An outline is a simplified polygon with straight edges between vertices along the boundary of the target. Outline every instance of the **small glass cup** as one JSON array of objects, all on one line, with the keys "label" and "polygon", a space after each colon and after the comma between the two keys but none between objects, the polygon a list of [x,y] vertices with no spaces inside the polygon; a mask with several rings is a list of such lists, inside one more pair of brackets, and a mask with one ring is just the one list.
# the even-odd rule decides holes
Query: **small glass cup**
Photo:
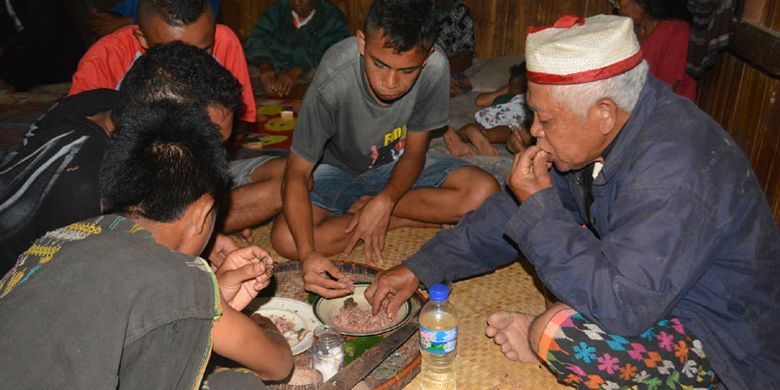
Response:
[{"label": "small glass cup", "polygon": [[326,381],[336,374],[342,366],[344,358],[343,341],[340,331],[334,327],[326,325],[321,325],[314,330],[314,339],[312,348],[310,349],[311,357],[314,366],[323,376],[323,380]]}]

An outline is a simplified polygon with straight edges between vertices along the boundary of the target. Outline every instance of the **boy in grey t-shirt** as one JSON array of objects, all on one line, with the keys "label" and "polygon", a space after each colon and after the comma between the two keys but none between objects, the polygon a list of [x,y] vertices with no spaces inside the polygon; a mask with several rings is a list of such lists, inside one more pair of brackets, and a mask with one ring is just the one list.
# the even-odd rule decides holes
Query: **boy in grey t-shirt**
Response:
[{"label": "boy in grey t-shirt", "polygon": [[304,99],[297,124],[283,186],[284,213],[275,222],[272,233],[272,243],[279,254],[302,262],[306,289],[328,298],[348,293],[348,285],[328,279],[326,273],[339,280],[343,275],[326,257],[345,251],[350,253],[358,241],[363,241],[365,255],[370,261],[381,262],[386,229],[404,226],[436,226],[456,223],[465,212],[477,208],[487,196],[499,190],[497,183],[490,175],[457,159],[426,156],[430,132],[448,124],[449,70],[446,57],[433,46],[436,36],[435,9],[433,0],[376,0],[370,7],[363,31],[331,47],[323,58]]}]

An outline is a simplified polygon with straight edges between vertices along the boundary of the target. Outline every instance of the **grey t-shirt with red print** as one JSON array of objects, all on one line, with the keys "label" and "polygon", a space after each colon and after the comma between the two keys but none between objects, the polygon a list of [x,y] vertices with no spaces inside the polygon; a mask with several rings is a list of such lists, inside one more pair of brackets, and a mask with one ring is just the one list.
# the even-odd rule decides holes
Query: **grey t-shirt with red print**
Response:
[{"label": "grey t-shirt with red print", "polygon": [[407,94],[387,106],[380,105],[371,95],[364,75],[363,58],[359,53],[357,38],[350,37],[334,45],[327,51],[318,67],[315,77],[304,98],[293,136],[292,151],[313,164],[321,163],[332,165],[356,175],[378,166],[396,161],[403,151],[407,131],[428,131],[440,128],[447,124],[449,112],[449,65],[446,57],[438,48],[430,55],[416,82]]}]

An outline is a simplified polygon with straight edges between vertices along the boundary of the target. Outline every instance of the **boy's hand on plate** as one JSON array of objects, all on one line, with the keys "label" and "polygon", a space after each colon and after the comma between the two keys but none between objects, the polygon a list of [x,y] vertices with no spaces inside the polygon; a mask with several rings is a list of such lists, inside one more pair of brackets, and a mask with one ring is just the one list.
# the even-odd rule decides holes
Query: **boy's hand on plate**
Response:
[{"label": "boy's hand on plate", "polygon": [[304,289],[311,292],[326,298],[333,298],[346,295],[351,292],[354,287],[349,285],[340,269],[327,258],[317,253],[312,252],[301,260],[304,284]]}]

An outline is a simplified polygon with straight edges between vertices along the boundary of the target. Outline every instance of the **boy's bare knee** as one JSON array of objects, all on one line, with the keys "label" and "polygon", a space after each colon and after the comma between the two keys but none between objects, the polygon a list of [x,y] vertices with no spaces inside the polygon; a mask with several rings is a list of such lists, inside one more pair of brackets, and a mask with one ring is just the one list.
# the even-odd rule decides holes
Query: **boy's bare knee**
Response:
[{"label": "boy's bare knee", "polygon": [[286,165],[286,158],[274,158],[257,167],[250,175],[252,182],[258,182],[270,180],[278,181],[280,184],[282,179]]},{"label": "boy's bare knee", "polygon": [[297,258],[297,251],[294,240],[285,219],[283,215],[279,215],[275,220],[272,227],[270,236],[271,240],[271,244],[275,251],[284,257],[293,260]]},{"label": "boy's bare knee", "polygon": [[466,212],[478,208],[484,201],[487,197],[500,190],[498,183],[493,176],[478,168],[474,167],[465,167],[461,169],[469,169],[469,180],[465,182],[462,188],[464,192],[463,204]]},{"label": "boy's bare knee", "polygon": [[545,329],[556,314],[561,311],[566,309],[570,309],[570,307],[560,302],[555,302],[544,312],[535,318],[530,327],[529,332],[529,343],[534,353],[539,354],[539,347],[540,341]]}]

